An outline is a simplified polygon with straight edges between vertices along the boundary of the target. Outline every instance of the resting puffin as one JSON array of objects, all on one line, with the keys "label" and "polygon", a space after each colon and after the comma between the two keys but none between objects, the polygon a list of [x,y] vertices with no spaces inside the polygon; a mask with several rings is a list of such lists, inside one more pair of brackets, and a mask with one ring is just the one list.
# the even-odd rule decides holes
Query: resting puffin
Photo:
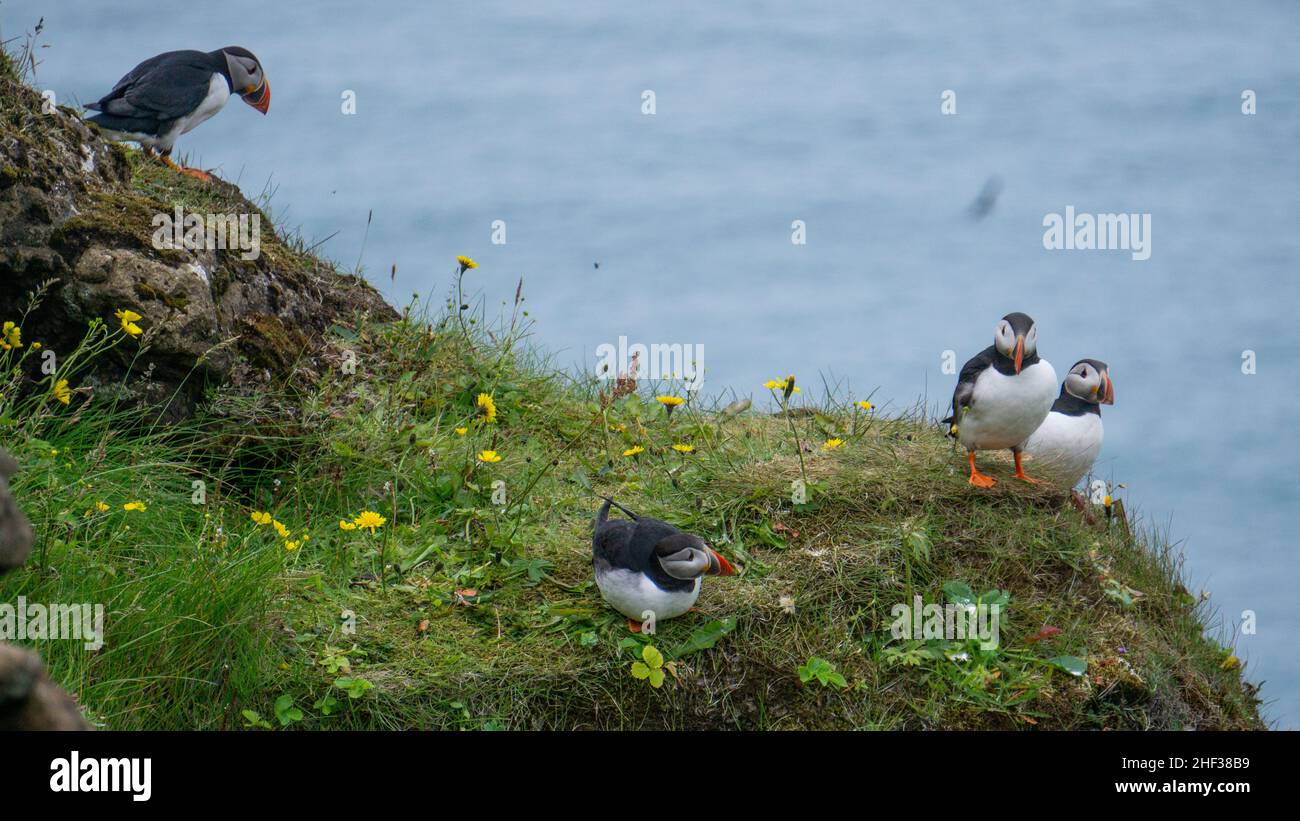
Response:
[{"label": "resting puffin", "polygon": [[[681,615],[692,608],[700,593],[703,575],[733,575],[735,571],[727,560],[709,548],[701,538],[660,520],[636,515],[607,497],[596,518],[593,536],[593,563],[596,583],[607,603],[628,618],[629,629],[638,633],[644,620],[660,621]],[[609,519],[610,504],[617,505],[630,519]]]},{"label": "resting puffin", "polygon": [[147,151],[158,150],[165,165],[205,180],[211,177],[201,171],[179,167],[171,161],[170,154],[177,137],[194,129],[222,109],[232,94],[239,94],[245,102],[265,115],[270,105],[271,91],[260,62],[249,50],[234,46],[211,52],[186,50],[163,53],[141,63],[120,79],[109,94],[85,107],[102,112],[87,119],[106,130],[113,139],[138,142]]},{"label": "resting puffin", "polygon": [[1035,323],[1027,314],[1016,312],[1005,316],[995,328],[995,343],[968,361],[962,368],[952,401],[953,415],[943,420],[967,450],[971,484],[983,488],[993,487],[996,480],[976,470],[975,451],[1009,448],[1013,451],[1016,477],[1032,483],[1038,481],[1025,475],[1022,465],[1021,446],[1043,421],[1050,410],[1057,385],[1056,374],[1051,364],[1037,355]]},{"label": "resting puffin", "polygon": [[1102,447],[1103,435],[1100,404],[1114,404],[1114,388],[1105,362],[1093,359],[1082,359],[1073,366],[1062,384],[1060,393],[1045,420],[1023,445],[1024,452],[1038,472],[1070,489],[1090,470]]}]

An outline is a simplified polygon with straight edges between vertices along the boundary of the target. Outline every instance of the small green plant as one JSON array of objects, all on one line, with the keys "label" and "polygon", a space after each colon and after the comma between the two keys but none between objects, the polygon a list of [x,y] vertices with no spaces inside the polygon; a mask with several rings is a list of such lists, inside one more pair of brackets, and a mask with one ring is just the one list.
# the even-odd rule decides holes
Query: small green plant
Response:
[{"label": "small green plant", "polygon": [[365,679],[358,677],[339,677],[334,682],[334,686],[346,692],[349,698],[353,700],[362,698],[369,690],[373,689],[373,684]]},{"label": "small green plant", "polygon": [[801,683],[806,684],[815,679],[825,687],[834,687],[845,690],[849,685],[843,675],[839,673],[831,663],[822,658],[813,656],[804,665],[798,668],[798,672]]},{"label": "small green plant", "polygon": [[274,705],[274,709],[276,717],[282,727],[286,727],[294,723],[302,721],[304,717],[303,711],[295,706],[293,697],[288,694],[284,694],[278,697]]},{"label": "small green plant", "polygon": [[243,727],[251,729],[264,729],[268,730],[273,729],[272,725],[264,719],[255,711],[248,709],[241,711],[245,721]]},{"label": "small green plant", "polygon": [[631,674],[633,678],[640,680],[648,680],[650,686],[656,689],[662,687],[665,677],[663,655],[652,645],[645,645],[642,650],[641,656],[642,660],[633,662],[631,666]]}]

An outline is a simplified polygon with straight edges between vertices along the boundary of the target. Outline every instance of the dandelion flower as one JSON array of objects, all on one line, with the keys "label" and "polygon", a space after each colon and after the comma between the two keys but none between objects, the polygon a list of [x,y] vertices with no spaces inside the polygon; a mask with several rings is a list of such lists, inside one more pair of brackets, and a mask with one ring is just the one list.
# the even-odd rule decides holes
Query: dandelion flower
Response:
[{"label": "dandelion flower", "polygon": [[489,394],[485,393],[478,394],[476,402],[478,407],[483,410],[486,423],[492,423],[496,420],[497,409],[493,399]]},{"label": "dandelion flower", "polygon": [[474,269],[478,267],[478,265],[475,261],[468,257],[460,254],[457,259],[462,271]]},{"label": "dandelion flower", "polygon": [[770,390],[779,390],[784,392],[785,398],[789,398],[790,393],[801,393],[800,389],[793,385],[795,376],[791,376],[783,380],[768,380],[763,386]]},{"label": "dandelion flower", "polygon": [[5,350],[22,347],[21,336],[21,328],[11,321],[6,321],[0,331],[0,344],[2,344]]},{"label": "dandelion flower", "polygon": [[668,408],[670,410],[675,407],[680,406],[685,400],[681,397],[670,395],[666,395],[662,396],[657,396],[656,401]]},{"label": "dandelion flower", "polygon": [[59,379],[56,383],[53,389],[53,395],[56,400],[66,405],[70,404],[71,392],[68,386],[68,381],[65,379]]},{"label": "dandelion flower", "polygon": [[124,332],[133,337],[139,337],[144,331],[135,323],[143,317],[141,315],[128,309],[123,309],[115,312],[115,316],[120,320],[121,328]]},{"label": "dandelion flower", "polygon": [[142,512],[147,510],[146,504],[141,501],[134,501],[123,504],[123,509],[126,511],[137,511]]},{"label": "dandelion flower", "polygon": [[375,512],[371,511],[364,511],[354,518],[354,523],[357,528],[370,530],[372,534],[380,527],[386,523],[387,519]]},{"label": "dandelion flower", "polygon": [[339,529],[346,531],[352,531],[357,529],[357,525],[353,522],[348,521],[344,520],[339,520]]},{"label": "dandelion flower", "polygon": [[694,452],[695,449],[693,445],[687,444],[680,443],[672,445],[672,449],[683,454],[688,454]]},{"label": "dandelion flower", "polygon": [[869,411],[873,409],[874,405],[870,402],[865,400],[861,400],[856,403],[859,408],[865,411]]},{"label": "dandelion flower", "polygon": [[645,451],[641,445],[637,445],[624,451],[622,455],[625,457],[634,457]]},{"label": "dandelion flower", "polygon": [[250,516],[251,520],[256,524],[264,526],[269,524],[272,522],[272,518],[269,512],[251,511]]},{"label": "dandelion flower", "polygon": [[502,457],[494,450],[483,450],[478,453],[477,457],[480,462],[489,463],[495,463],[500,462]]},{"label": "dandelion flower", "polygon": [[455,428],[455,433],[459,436],[465,436],[467,432],[468,428],[464,427]]},{"label": "dandelion flower", "polygon": [[839,438],[833,438],[824,442],[822,446],[822,451],[829,451],[838,448],[844,444],[843,440]]}]

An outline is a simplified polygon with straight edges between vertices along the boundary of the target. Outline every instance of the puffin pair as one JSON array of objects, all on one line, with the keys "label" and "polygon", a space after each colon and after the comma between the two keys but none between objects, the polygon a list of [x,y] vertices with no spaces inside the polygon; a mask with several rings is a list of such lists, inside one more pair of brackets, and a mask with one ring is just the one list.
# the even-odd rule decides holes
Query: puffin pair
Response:
[{"label": "puffin pair", "polygon": [[210,52],[187,50],[167,52],[142,62],[117,82],[111,92],[86,108],[102,112],[86,119],[102,127],[112,139],[137,142],[148,152],[157,150],[165,164],[174,169],[206,181],[212,178],[201,170],[178,167],[170,158],[176,138],[192,130],[222,109],[232,94],[237,94],[249,105],[265,115],[269,110],[271,90],[259,60],[246,48],[233,46]]},{"label": "puffin pair", "polygon": [[[595,520],[592,543],[595,580],[604,600],[627,618],[630,631],[640,632],[642,622],[674,618],[692,609],[699,595],[704,575],[734,575],[734,568],[698,536],[687,533],[661,520],[637,515],[607,497]],[[610,505],[615,505],[631,518],[609,519]]]},{"label": "puffin pair", "polygon": [[1046,470],[1051,479],[1071,486],[1088,471],[1100,450],[1102,437],[1099,403],[1114,404],[1114,391],[1106,364],[1089,358],[1075,363],[1057,395],[1057,376],[1050,362],[1038,356],[1036,323],[1027,314],[1016,312],[1004,316],[995,329],[994,344],[968,361],[962,368],[952,400],[952,415],[943,420],[968,452],[969,483],[987,489],[997,482],[976,468],[976,450],[1011,449],[1017,478],[1034,484],[1038,481],[1025,474],[1022,458],[1025,454]]}]

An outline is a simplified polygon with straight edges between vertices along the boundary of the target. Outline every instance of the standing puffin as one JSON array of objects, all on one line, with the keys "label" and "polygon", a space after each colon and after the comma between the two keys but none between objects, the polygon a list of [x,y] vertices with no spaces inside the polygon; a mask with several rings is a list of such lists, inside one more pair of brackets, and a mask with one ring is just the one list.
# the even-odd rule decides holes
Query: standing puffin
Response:
[{"label": "standing puffin", "polygon": [[968,361],[962,368],[952,401],[953,415],[944,420],[968,452],[969,484],[984,488],[995,486],[995,479],[976,470],[975,455],[977,450],[1011,449],[1015,458],[1015,477],[1033,483],[1037,481],[1025,475],[1022,465],[1021,446],[1043,421],[1050,410],[1057,385],[1057,377],[1051,364],[1037,355],[1035,323],[1027,314],[1016,312],[1005,316],[996,327],[994,344]]},{"label": "standing puffin", "polygon": [[660,621],[681,615],[693,607],[700,593],[703,575],[733,575],[735,571],[727,560],[709,548],[701,538],[660,520],[636,515],[617,504],[631,519],[608,519],[612,500],[607,497],[596,518],[592,542],[595,579],[605,601],[628,619],[629,630],[640,632],[642,620]]},{"label": "standing puffin", "polygon": [[1023,449],[1038,473],[1070,489],[1090,470],[1102,447],[1103,435],[1100,404],[1114,404],[1114,388],[1105,362],[1093,359],[1082,359],[1073,366],[1062,384],[1060,393],[1045,420],[1024,444]]},{"label": "standing puffin", "polygon": [[186,50],[163,53],[141,63],[120,79],[109,94],[85,107],[102,112],[88,118],[108,132],[112,139],[138,142],[146,151],[158,150],[165,165],[204,180],[211,180],[210,176],[196,169],[181,168],[171,161],[170,155],[177,137],[190,131],[222,109],[232,94],[239,94],[245,102],[265,115],[270,105],[271,91],[260,62],[249,50],[233,46],[211,52]]}]

